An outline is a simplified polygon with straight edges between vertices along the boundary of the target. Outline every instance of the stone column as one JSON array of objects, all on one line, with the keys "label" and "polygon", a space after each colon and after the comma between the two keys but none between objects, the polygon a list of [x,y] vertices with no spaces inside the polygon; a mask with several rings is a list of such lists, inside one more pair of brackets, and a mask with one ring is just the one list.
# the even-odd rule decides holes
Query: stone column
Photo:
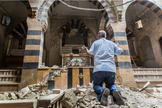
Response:
[{"label": "stone column", "polygon": [[9,38],[8,43],[6,54],[7,55],[9,55],[10,45],[11,45],[11,41],[13,37],[12,35],[8,35]]},{"label": "stone column", "polygon": [[129,51],[128,43],[127,40],[127,36],[125,32],[126,24],[125,22],[119,22],[117,23],[112,23],[108,26],[111,26],[113,30],[113,34],[109,34],[111,35],[110,41],[111,40],[119,44],[119,47],[123,49],[124,53],[123,55],[117,56],[115,57],[115,61],[117,69],[117,73],[119,73],[119,76],[118,76],[122,84],[126,86],[136,86],[135,79],[134,79],[132,67],[131,62]]},{"label": "stone column", "polygon": [[38,67],[41,65],[42,61],[43,49],[44,35],[42,31],[42,28],[41,23],[39,20],[38,22],[36,18],[27,18],[28,31],[27,34],[25,50],[24,56],[23,67],[21,79],[21,83],[19,87],[19,89],[20,89],[30,84],[38,83],[37,79]]}]

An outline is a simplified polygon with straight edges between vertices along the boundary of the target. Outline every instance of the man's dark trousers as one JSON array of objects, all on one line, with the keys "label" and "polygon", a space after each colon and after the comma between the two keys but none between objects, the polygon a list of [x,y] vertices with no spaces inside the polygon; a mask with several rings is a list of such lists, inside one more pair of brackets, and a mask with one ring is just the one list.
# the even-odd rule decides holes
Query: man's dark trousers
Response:
[{"label": "man's dark trousers", "polygon": [[107,87],[110,91],[111,94],[114,90],[118,90],[114,83],[116,78],[116,73],[112,72],[104,71],[96,71],[98,72],[94,72],[93,75],[93,87],[97,95],[98,100],[100,100],[103,89],[104,90],[102,86],[103,84],[104,81],[106,85],[106,89]]}]

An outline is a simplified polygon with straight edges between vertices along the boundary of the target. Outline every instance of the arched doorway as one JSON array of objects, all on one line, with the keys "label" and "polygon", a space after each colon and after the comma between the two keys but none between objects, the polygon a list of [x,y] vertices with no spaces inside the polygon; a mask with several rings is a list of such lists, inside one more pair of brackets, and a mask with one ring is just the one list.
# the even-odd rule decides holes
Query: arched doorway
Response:
[{"label": "arched doorway", "polygon": [[[71,44],[75,45],[80,44],[80,49],[72,48],[70,53],[74,52],[75,53],[82,53],[81,50],[81,46],[84,45],[88,47],[90,47],[91,43],[95,40],[96,40],[98,30],[102,28],[106,30],[106,25],[109,21],[113,21],[113,16],[111,10],[112,9],[106,9],[100,12],[94,11],[90,11],[78,10],[70,8],[66,6],[58,1],[54,1],[56,2],[47,2],[42,12],[42,15],[41,20],[49,21],[48,22],[48,28],[46,33],[45,34],[45,45],[43,53],[43,63],[44,61],[47,66],[52,66],[51,62],[50,61],[55,59],[49,59],[58,52],[60,52],[60,55],[64,53],[61,48],[61,51],[59,49],[59,47],[53,47],[57,43],[54,37],[57,35],[61,35],[62,41],[62,45],[63,50],[65,47],[63,46],[69,47],[65,44]],[[108,7],[107,3],[106,2],[102,2],[96,1],[95,2],[91,1],[68,1],[65,3],[70,4],[74,4],[74,6],[78,6],[86,8],[91,8],[95,9],[99,8]],[[72,32],[77,32],[76,36],[77,34],[81,36],[75,39],[73,38],[68,36],[71,36]],[[49,49],[52,45],[53,49],[53,51]],[[100,21],[105,19],[104,24]],[[54,42],[49,42],[47,41],[51,40]],[[92,37],[90,42],[89,37]],[[59,58],[58,53],[56,58]],[[61,64],[59,63],[55,63],[52,65],[57,64]],[[105,26],[101,27],[101,22],[103,26],[104,25]],[[82,39],[78,41],[78,38]],[[56,39],[59,40],[60,37]],[[61,31],[59,30],[61,27]],[[54,51],[55,48],[56,51]],[[53,54],[50,53],[53,52]]]}]

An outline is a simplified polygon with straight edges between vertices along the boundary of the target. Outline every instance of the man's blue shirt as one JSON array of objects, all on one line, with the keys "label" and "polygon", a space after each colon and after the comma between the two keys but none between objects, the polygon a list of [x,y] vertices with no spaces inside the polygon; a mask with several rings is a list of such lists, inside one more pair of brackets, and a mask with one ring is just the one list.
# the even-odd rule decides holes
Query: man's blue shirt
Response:
[{"label": "man's blue shirt", "polygon": [[93,43],[91,47],[88,52],[90,52],[88,53],[94,56],[94,68],[93,72],[102,71],[107,71],[116,73],[116,67],[114,59],[114,55],[118,55],[117,56],[121,54],[122,53],[122,49],[117,46],[116,44],[111,41],[108,40],[104,38],[100,38],[102,39],[97,40],[94,42]]}]

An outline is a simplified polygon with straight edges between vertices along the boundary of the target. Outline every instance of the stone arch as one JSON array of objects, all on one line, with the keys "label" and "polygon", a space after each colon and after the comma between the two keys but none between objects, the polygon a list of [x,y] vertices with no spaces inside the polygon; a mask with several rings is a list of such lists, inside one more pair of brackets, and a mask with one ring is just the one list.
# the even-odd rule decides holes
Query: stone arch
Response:
[{"label": "stone arch", "polygon": [[130,5],[134,5],[135,4],[137,3],[145,6],[152,10],[161,20],[162,18],[162,6],[156,2],[151,0],[138,0],[134,1],[134,2],[129,4],[129,5],[126,5],[126,8],[125,6],[123,12],[125,12],[123,16],[123,20],[125,20],[125,14],[126,15],[126,11]]},{"label": "stone arch", "polygon": [[[72,20],[73,19],[75,19],[73,18],[69,18],[71,19],[67,19],[69,20],[65,22],[58,27],[57,27],[55,31],[59,31],[64,27],[62,26],[66,26],[66,24]],[[77,18],[76,18],[74,18],[79,20],[82,22],[86,25],[86,27],[90,29],[90,30],[94,35],[97,40],[97,35],[95,31],[89,28],[92,28],[85,24],[87,23],[83,22],[85,21]],[[52,37],[50,44],[51,46],[52,41],[54,37]]]},{"label": "stone arch", "polygon": [[[42,12],[41,19],[42,20],[44,20],[46,24],[48,24],[48,20],[49,16],[54,8],[61,2],[59,1],[53,0],[49,0],[45,5]],[[107,9],[106,9],[102,11],[101,11],[106,21],[105,23],[107,24],[109,21],[112,22],[113,22],[114,19],[113,14],[110,8],[109,8]],[[104,0],[100,1],[100,0],[95,1],[93,0],[87,0],[90,2],[95,5],[98,9],[101,9],[109,7],[107,2]]]},{"label": "stone arch", "polygon": [[24,2],[22,3],[26,6],[27,10],[28,17],[32,17],[32,10],[28,0],[21,0],[19,1]]}]

